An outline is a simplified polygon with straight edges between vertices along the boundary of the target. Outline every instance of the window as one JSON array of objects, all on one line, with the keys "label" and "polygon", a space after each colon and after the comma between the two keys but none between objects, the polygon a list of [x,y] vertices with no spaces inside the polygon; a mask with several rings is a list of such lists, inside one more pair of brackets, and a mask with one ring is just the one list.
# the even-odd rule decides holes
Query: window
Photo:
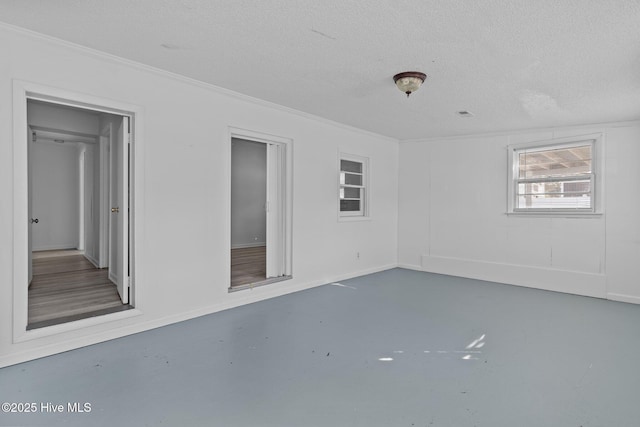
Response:
[{"label": "window", "polygon": [[599,188],[596,170],[600,135],[585,137],[547,141],[509,146],[510,179],[509,186],[509,213],[596,213],[596,192]]},{"label": "window", "polygon": [[368,215],[367,208],[367,175],[368,159],[350,155],[340,154],[340,161],[339,186],[339,217],[365,217]]}]

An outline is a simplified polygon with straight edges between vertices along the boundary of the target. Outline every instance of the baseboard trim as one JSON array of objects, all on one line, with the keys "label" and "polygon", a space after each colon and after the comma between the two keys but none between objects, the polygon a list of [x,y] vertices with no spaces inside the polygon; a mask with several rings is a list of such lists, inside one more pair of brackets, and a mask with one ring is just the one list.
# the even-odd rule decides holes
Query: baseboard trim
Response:
[{"label": "baseboard trim", "polygon": [[419,265],[407,264],[400,263],[396,266],[399,268],[400,268],[417,271],[424,271],[424,269],[420,266]]},{"label": "baseboard trim", "polygon": [[527,266],[447,257],[422,255],[422,270],[435,273],[475,279],[532,288],[607,299],[606,286],[606,278],[605,274],[599,274],[548,268]]},{"label": "baseboard trim", "polygon": [[360,270],[356,272],[340,275],[336,276],[331,279],[327,281],[323,281],[320,285],[329,284],[338,281],[346,280],[357,277],[363,276],[380,272],[399,267],[397,263],[391,263],[393,264],[388,264],[378,267],[368,269]]},{"label": "baseboard trim", "polygon": [[[265,286],[239,292],[230,293],[228,299],[221,303],[165,317],[134,323],[115,325],[111,327],[105,323],[126,322],[133,321],[132,317],[138,317],[143,314],[139,309],[133,309],[105,316],[103,322],[98,318],[83,319],[76,322],[89,327],[104,328],[93,333],[54,343],[36,347],[23,351],[6,355],[0,357],[0,368],[48,356],[118,338],[150,330],[248,304],[262,301],[328,284],[335,282],[391,269],[397,267],[397,263],[392,263],[381,266],[338,275],[324,279],[300,283],[290,283],[294,280],[281,282],[281,286]],[[29,331],[29,340],[41,338],[59,333],[70,332],[73,326],[69,323]]]},{"label": "baseboard trim", "polygon": [[69,244],[57,245],[49,245],[34,247],[32,248],[32,252],[46,251],[61,250],[77,250],[78,245],[74,243],[67,243]]},{"label": "baseboard trim", "polygon": [[636,296],[622,294],[614,293],[607,293],[607,299],[614,301],[621,302],[636,304],[640,304],[640,297]]},{"label": "baseboard trim", "polygon": [[254,247],[262,247],[266,246],[266,242],[255,242],[255,243],[235,244],[231,244],[231,249],[251,248]]},{"label": "baseboard trim", "polygon": [[99,266],[99,262],[94,258],[93,257],[88,255],[85,253],[84,255],[87,260],[97,268],[101,268]]}]

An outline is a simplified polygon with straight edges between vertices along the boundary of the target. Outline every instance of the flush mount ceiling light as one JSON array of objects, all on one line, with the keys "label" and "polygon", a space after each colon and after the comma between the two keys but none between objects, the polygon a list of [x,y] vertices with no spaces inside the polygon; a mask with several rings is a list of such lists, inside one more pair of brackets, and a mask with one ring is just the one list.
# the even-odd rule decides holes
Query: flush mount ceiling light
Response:
[{"label": "flush mount ceiling light", "polygon": [[404,72],[397,74],[393,77],[395,83],[399,90],[407,94],[407,98],[413,92],[419,89],[425,80],[427,76],[423,73],[415,71],[408,72]]}]

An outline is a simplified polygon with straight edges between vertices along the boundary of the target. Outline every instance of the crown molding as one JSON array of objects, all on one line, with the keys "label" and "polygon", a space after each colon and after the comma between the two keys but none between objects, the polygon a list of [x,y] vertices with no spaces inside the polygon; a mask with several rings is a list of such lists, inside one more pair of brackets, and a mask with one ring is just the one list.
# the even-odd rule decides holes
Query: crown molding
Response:
[{"label": "crown molding", "polygon": [[312,114],[231,90],[179,74],[148,65],[95,49],[11,24],[0,22],[0,29],[65,48],[86,56],[108,61],[115,64],[122,65],[141,71],[151,73],[161,77],[167,78],[191,85],[224,96],[263,107],[272,109],[324,124],[384,140],[397,144],[401,141],[396,138],[376,133]]},{"label": "crown molding", "polygon": [[636,126],[640,125],[640,119],[636,120],[617,121],[590,123],[562,126],[519,129],[495,132],[489,132],[473,134],[448,135],[423,138],[400,140],[400,144],[419,143],[428,143],[446,141],[464,140],[488,137],[503,137],[520,135],[538,132],[548,132],[576,130],[591,128],[601,128],[624,127]]}]

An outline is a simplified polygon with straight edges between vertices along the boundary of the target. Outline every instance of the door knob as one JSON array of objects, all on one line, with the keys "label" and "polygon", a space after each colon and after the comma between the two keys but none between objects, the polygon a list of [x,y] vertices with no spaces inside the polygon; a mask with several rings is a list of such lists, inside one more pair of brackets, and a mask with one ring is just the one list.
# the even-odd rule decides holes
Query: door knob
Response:
[{"label": "door knob", "polygon": [[31,218],[31,223],[37,223],[35,224],[39,223],[39,219],[37,218],[33,219],[35,218]]},{"label": "door knob", "polygon": [[119,213],[119,207],[112,207],[111,210],[112,213]]}]

